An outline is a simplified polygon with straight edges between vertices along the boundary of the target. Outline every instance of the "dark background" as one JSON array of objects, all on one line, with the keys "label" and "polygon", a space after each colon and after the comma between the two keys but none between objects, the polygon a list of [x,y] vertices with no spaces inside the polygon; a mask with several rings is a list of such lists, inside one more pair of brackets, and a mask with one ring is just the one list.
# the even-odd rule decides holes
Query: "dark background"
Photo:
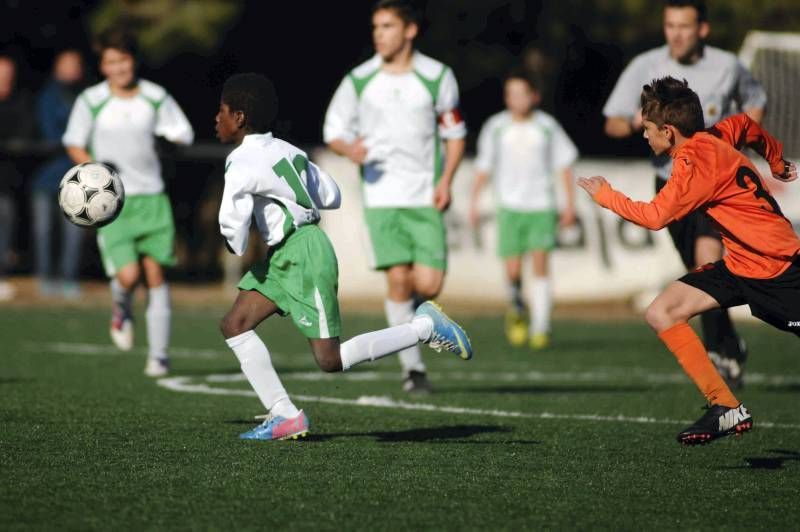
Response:
[{"label": "dark background", "polygon": [[[47,77],[56,50],[73,46],[85,52],[90,72],[97,80],[96,59],[91,50],[91,32],[145,6],[162,6],[162,15],[137,22],[141,35],[169,20],[177,21],[145,48],[140,64],[140,74],[168,88],[182,107],[195,128],[198,142],[214,143],[213,124],[222,82],[231,73],[256,70],[269,76],[277,87],[280,103],[276,134],[306,148],[320,144],[324,112],[336,87],[346,71],[372,55],[370,17],[373,1],[317,2],[247,2],[155,0],[134,2],[129,0],[39,2],[19,0],[0,0],[0,51],[15,56],[19,65],[19,87],[35,92]],[[482,122],[501,108],[502,77],[513,65],[533,63],[543,79],[543,108],[557,117],[585,156],[646,156],[648,147],[641,139],[613,140],[603,135],[601,108],[625,64],[640,51],[663,44],[661,2],[648,0],[547,1],[457,0],[434,0],[416,3],[423,15],[422,34],[417,43],[419,50],[452,66],[460,83],[462,111],[469,125],[468,149],[472,150]],[[192,161],[176,159],[165,163],[165,172],[177,222],[188,259],[205,265],[190,275],[213,276],[218,274],[214,252],[199,260],[196,255],[209,246],[207,232],[213,233],[213,212],[203,212],[202,200],[218,193],[220,160]],[[800,25],[800,3],[795,0],[739,0],[735,2],[709,1],[713,44],[736,51],[750,29],[796,30]],[[228,10],[228,15],[214,26],[205,27],[187,14],[187,5],[207,14]],[[17,248],[26,249],[26,224],[19,225]],[[17,269],[26,269],[28,261],[22,252]],[[33,158],[19,163],[26,169],[34,165]]]}]

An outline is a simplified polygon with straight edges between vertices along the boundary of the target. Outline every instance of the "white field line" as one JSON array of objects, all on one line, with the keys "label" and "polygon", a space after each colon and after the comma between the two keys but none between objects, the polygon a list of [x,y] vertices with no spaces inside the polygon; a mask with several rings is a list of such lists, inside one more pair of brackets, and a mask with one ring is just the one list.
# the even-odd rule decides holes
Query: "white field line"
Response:
[{"label": "white field line", "polygon": [[[350,399],[320,396],[294,395],[293,398],[299,401],[323,403],[341,405],[374,407],[401,410],[411,410],[466,415],[511,418],[569,420],[601,422],[671,425],[687,425],[692,422],[687,420],[661,419],[643,416],[635,417],[620,415],[574,414],[557,414],[548,412],[532,413],[513,411],[477,409],[400,401],[387,397],[363,396],[356,399]],[[215,388],[204,383],[192,383],[192,377],[171,377],[157,380],[158,385],[175,392],[220,395],[256,397],[256,393],[251,390],[223,388]],[[788,424],[757,421],[757,427],[762,428],[792,429],[800,430],[800,424]],[[228,382],[243,380],[243,376],[233,375],[208,375],[205,380],[209,382]]]},{"label": "white field line", "polygon": [[[504,371],[492,372],[461,370],[430,372],[429,376],[435,380],[478,382],[583,382],[631,382],[656,384],[663,383],[688,383],[688,378],[682,371],[660,372],[640,367],[599,367],[588,371]],[[109,356],[144,355],[145,349],[136,349],[127,353],[118,350],[109,344],[59,342],[37,343],[30,342],[25,347],[30,351],[45,351],[59,354]],[[356,371],[340,374],[331,374],[317,371],[281,372],[281,379],[289,381],[359,381],[392,382],[399,380],[399,372],[385,371]],[[232,351],[221,349],[201,349],[181,347],[170,347],[170,355],[176,358],[192,358],[205,359],[226,358],[234,360]],[[800,385],[800,375],[782,375],[747,372],[746,377],[747,384],[790,385]],[[305,353],[288,354],[271,353],[273,360],[280,362],[312,355]],[[221,377],[239,380],[244,378],[228,375]]]}]

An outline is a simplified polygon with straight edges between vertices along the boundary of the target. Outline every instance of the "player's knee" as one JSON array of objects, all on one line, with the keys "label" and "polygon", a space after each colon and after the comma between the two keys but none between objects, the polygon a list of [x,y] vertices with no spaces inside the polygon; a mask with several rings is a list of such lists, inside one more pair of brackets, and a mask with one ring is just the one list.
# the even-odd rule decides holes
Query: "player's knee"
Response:
[{"label": "player's knee", "polygon": [[333,373],[342,371],[341,357],[330,353],[315,353],[315,358],[321,370],[327,373]]},{"label": "player's knee", "polygon": [[245,325],[245,320],[238,316],[232,313],[228,313],[220,322],[220,330],[224,338],[229,339],[246,332]]},{"label": "player's knee", "polygon": [[415,292],[420,298],[427,299],[432,299],[438,296],[442,287],[442,279],[433,278],[431,279],[427,279],[417,282],[415,286]]},{"label": "player's knee", "polygon": [[675,305],[657,299],[650,304],[646,310],[645,314],[645,318],[648,324],[657,332],[661,332],[683,321],[687,321],[688,317],[681,309],[679,305]]}]

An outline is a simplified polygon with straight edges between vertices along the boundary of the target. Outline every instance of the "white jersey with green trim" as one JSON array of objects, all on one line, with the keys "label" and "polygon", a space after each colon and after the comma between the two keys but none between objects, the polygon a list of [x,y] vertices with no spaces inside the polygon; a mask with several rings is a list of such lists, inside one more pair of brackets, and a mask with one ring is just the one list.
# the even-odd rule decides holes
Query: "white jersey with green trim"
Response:
[{"label": "white jersey with green trim", "polygon": [[155,136],[161,136],[174,143],[191,144],[194,138],[194,133],[191,125],[178,105],[163,87],[141,78],[138,82],[139,91],[135,96],[124,98],[113,95],[108,83],[104,81],[83,91],[73,105],[66,130],[62,138],[63,145],[87,149],[93,160],[113,163],[118,169],[127,195],[155,194],[163,191],[164,185],[161,173],[161,167],[155,148]]},{"label": "white jersey with green trim", "polygon": [[478,154],[475,163],[478,170],[490,174],[495,186],[497,202],[500,207],[521,211],[556,210],[555,184],[557,173],[572,165],[578,157],[577,148],[555,118],[540,110],[536,110],[526,121],[514,121],[510,112],[504,111],[491,116],[482,127],[478,141]]},{"label": "white jersey with green trim", "polygon": [[271,133],[246,135],[240,145],[230,153],[226,160],[224,189],[218,218],[221,232],[231,250],[241,256],[247,248],[251,220],[255,218],[257,228],[266,245],[274,246],[280,243],[298,227],[319,222],[319,209],[335,209],[340,206],[341,198],[338,186],[330,176],[309,160],[305,152],[282,140],[273,137]]},{"label": "white jersey with green trim", "polygon": [[415,51],[412,58],[412,70],[405,73],[390,73],[382,69],[382,59],[377,55],[351,71],[343,80],[336,91],[326,113],[323,136],[326,143],[339,139],[349,142],[361,137],[367,149],[367,156],[362,171],[364,204],[368,207],[428,207],[433,205],[433,192],[443,167],[442,139],[458,139],[466,136],[466,128],[458,110],[459,98],[457,81],[451,69],[442,63]]}]

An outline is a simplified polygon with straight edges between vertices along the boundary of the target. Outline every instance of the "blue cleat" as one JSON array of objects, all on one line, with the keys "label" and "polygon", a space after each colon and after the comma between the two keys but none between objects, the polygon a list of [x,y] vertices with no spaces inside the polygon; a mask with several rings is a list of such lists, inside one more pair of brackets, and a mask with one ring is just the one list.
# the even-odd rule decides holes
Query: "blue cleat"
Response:
[{"label": "blue cleat", "polygon": [[240,434],[240,439],[263,440],[272,440],[295,439],[307,436],[309,429],[309,421],[302,409],[297,416],[288,419],[281,416],[270,416],[260,425],[244,433]]},{"label": "blue cleat", "polygon": [[459,356],[462,360],[467,360],[471,359],[473,354],[470,340],[463,328],[445,314],[439,305],[431,301],[426,301],[417,308],[416,316],[428,316],[433,321],[433,327],[431,336],[426,342],[433,349],[440,352],[444,349]]}]

